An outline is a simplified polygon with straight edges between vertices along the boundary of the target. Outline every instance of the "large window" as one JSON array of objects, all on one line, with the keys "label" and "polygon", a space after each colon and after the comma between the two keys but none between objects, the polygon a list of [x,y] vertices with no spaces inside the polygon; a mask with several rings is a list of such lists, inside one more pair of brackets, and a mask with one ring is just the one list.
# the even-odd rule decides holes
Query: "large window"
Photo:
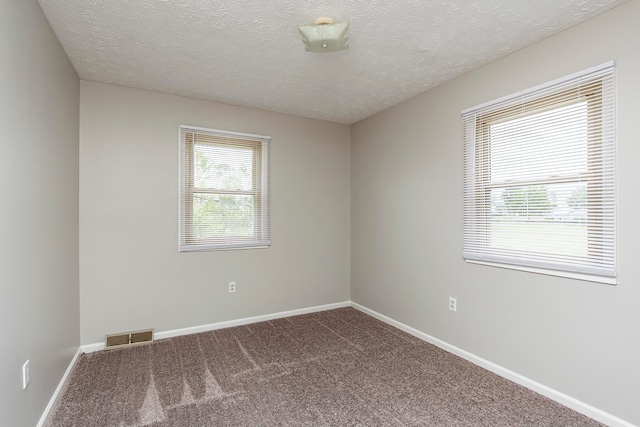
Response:
[{"label": "large window", "polygon": [[551,273],[586,278],[609,283],[615,283],[615,209],[613,64],[609,63],[521,93],[463,111],[465,155],[463,253],[466,260],[542,270]]},{"label": "large window", "polygon": [[184,251],[263,247],[270,246],[269,171],[269,137],[190,127],[180,125],[180,165],[179,250]]}]

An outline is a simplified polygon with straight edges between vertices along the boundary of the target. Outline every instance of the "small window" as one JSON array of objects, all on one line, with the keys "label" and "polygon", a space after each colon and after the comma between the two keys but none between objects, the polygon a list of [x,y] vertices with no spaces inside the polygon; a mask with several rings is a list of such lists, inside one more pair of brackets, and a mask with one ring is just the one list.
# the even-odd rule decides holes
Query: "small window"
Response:
[{"label": "small window", "polygon": [[265,247],[270,245],[269,163],[269,137],[190,127],[180,125],[180,162],[179,251],[194,251],[224,249]]},{"label": "small window", "polygon": [[609,63],[528,91],[463,111],[464,133],[464,214],[463,253],[466,260],[545,270],[553,274],[564,273],[595,276],[594,280],[611,283],[616,274],[615,237],[615,206],[613,64]]}]

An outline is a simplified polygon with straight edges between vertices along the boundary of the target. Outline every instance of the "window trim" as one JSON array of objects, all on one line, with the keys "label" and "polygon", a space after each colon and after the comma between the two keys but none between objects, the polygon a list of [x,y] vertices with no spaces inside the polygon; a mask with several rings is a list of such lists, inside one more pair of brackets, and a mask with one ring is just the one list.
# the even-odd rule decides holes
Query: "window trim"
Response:
[{"label": "window trim", "polygon": [[[480,176],[482,171],[486,175],[491,169],[485,164],[491,161],[490,156],[489,137],[482,133],[491,125],[515,119],[516,111],[522,109],[523,105],[541,105],[540,109],[528,109],[527,114],[534,114],[553,109],[563,107],[561,102],[553,103],[554,98],[566,100],[567,105],[578,102],[583,98],[587,101],[587,117],[592,116],[593,103],[589,100],[596,94],[596,100],[602,94],[602,103],[613,101],[607,113],[614,114],[615,105],[613,98],[605,99],[606,95],[615,96],[614,90],[605,91],[603,80],[592,88],[590,92],[577,94],[572,100],[561,96],[573,90],[572,86],[576,81],[612,75],[609,84],[613,85],[614,62],[610,61],[606,63],[539,86],[488,102],[462,111],[465,143],[464,152],[464,197],[463,258],[470,263],[506,268],[610,284],[616,284],[616,237],[615,204],[613,207],[613,220],[611,225],[606,220],[599,224],[599,230],[588,229],[588,234],[608,232],[613,244],[613,274],[608,273],[598,274],[594,266],[590,271],[563,269],[568,265],[566,260],[557,264],[557,269],[551,261],[542,267],[543,262],[532,262],[531,253],[513,249],[503,258],[489,247],[487,234],[490,230],[481,223],[490,219],[486,211],[491,189],[498,188],[555,183],[586,182],[588,187],[596,183],[604,183],[603,173],[613,173],[613,195],[615,203],[615,154],[611,154],[611,158],[601,158],[597,159],[601,164],[597,173],[589,179],[585,180],[586,176],[592,175],[591,166],[593,161],[588,157],[588,172],[578,177],[566,175],[554,182],[544,179],[533,178],[514,183],[492,183],[489,176]],[[612,128],[602,126],[601,137],[593,141],[588,140],[587,156],[591,156],[594,152],[591,147],[594,143],[615,151],[615,136],[610,143],[604,140],[614,133],[615,120],[605,123]],[[593,253],[593,244],[603,244],[599,240],[588,237],[588,252]],[[598,118],[604,123],[606,119],[604,111]],[[589,119],[587,126],[594,126],[593,121]],[[593,215],[593,208],[587,213],[588,217]],[[587,256],[582,259],[594,260],[594,257]],[[467,212],[481,210],[480,214]],[[472,240],[472,244],[468,246],[467,239]],[[478,162],[484,162],[483,166],[478,166]],[[591,140],[591,132],[587,133]],[[513,263],[518,257],[520,261]]]},{"label": "window trim", "polygon": [[[270,246],[270,200],[269,163],[270,137],[268,136],[227,131],[193,126],[179,125],[179,132],[179,243],[178,252],[225,250],[266,248]],[[250,148],[253,153],[252,189],[248,190],[231,190],[196,187],[193,179],[194,175],[194,153],[196,142],[187,140],[189,134],[201,134],[215,138],[235,140],[227,144],[213,141],[209,144],[230,147],[234,146]],[[195,237],[189,230],[189,225],[193,220],[193,204],[194,194],[226,194],[249,195],[254,196],[254,225],[253,236],[229,236],[225,239],[201,238]]]},{"label": "window trim", "polygon": [[473,259],[465,259],[466,263],[485,266],[494,267],[505,269],[514,270],[545,275],[566,278],[611,285],[617,285],[617,277],[612,277],[600,276],[589,274],[585,274],[573,272],[525,266],[519,265],[496,262],[475,260]]}]

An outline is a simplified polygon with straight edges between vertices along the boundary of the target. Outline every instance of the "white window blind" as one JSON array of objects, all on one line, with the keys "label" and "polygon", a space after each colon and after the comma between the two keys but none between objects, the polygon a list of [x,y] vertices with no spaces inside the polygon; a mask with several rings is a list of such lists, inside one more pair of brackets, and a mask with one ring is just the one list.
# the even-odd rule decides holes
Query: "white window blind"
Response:
[{"label": "white window blind", "polygon": [[613,278],[616,274],[614,68],[611,62],[535,88],[463,111],[464,139],[464,179],[463,256],[467,260]]},{"label": "white window blind", "polygon": [[179,216],[179,251],[187,251],[263,247],[270,246],[269,137],[185,126],[180,126]]}]

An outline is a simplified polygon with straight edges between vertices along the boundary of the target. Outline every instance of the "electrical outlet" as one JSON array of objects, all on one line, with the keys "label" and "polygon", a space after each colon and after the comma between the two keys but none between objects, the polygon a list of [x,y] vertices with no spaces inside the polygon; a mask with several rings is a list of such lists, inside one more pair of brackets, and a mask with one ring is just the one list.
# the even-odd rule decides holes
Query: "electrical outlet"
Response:
[{"label": "electrical outlet", "polygon": [[449,310],[456,312],[457,310],[457,302],[456,298],[450,297],[449,298]]},{"label": "electrical outlet", "polygon": [[229,282],[229,293],[235,293],[236,291],[236,282]]},{"label": "electrical outlet", "polygon": [[23,389],[26,389],[30,381],[30,363],[28,359],[23,365],[22,368],[22,383]]}]

